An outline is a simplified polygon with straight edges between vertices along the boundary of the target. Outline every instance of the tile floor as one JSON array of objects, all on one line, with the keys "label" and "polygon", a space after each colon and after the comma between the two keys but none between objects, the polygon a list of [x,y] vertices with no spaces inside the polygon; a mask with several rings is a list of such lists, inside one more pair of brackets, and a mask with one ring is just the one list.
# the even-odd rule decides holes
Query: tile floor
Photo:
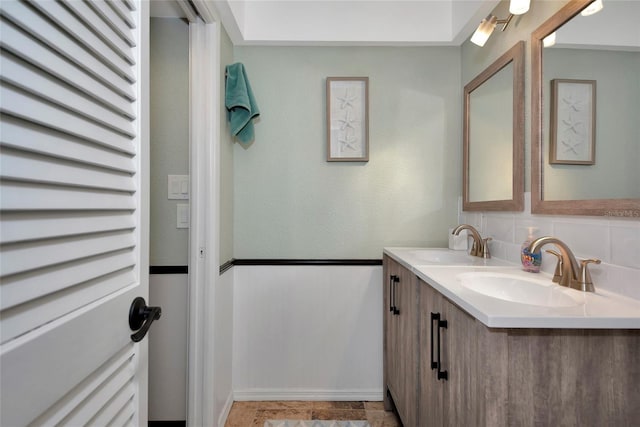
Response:
[{"label": "tile floor", "polygon": [[266,420],[272,419],[319,420],[367,420],[372,427],[402,427],[400,422],[394,412],[384,411],[383,402],[363,402],[359,401],[353,402],[340,401],[336,402],[316,401],[244,401],[240,402],[234,402],[224,427],[263,427]]}]

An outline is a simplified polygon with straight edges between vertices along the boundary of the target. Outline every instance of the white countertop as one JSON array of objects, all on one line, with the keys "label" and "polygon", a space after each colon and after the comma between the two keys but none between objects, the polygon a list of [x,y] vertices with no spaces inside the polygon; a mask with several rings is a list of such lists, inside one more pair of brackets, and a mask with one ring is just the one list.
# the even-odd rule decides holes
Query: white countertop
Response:
[{"label": "white countertop", "polygon": [[497,259],[484,259],[470,256],[464,252],[449,250],[445,248],[385,248],[383,252],[400,263],[468,313],[489,327],[502,328],[553,328],[576,329],[640,329],[640,301],[604,290],[595,285],[596,292],[584,292],[559,286],[558,291],[565,293],[578,302],[576,306],[564,307],[546,307],[507,301],[478,293],[463,286],[458,276],[463,273],[476,272],[484,272],[505,273],[528,280],[540,281],[545,285],[558,286],[551,281],[552,277],[545,273],[529,273],[522,270],[520,265]]}]

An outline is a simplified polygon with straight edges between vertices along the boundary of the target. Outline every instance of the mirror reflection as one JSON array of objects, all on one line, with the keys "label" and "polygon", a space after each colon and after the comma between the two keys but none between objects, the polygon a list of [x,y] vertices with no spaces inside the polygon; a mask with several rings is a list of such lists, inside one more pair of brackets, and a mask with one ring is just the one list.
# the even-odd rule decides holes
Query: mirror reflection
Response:
[{"label": "mirror reflection", "polygon": [[510,63],[491,77],[471,93],[469,99],[470,108],[469,115],[469,139],[474,142],[469,148],[469,202],[475,202],[510,199],[512,194],[513,154],[513,111],[500,106],[510,105],[513,98],[513,65]]},{"label": "mirror reflection", "polygon": [[524,42],[519,42],[464,87],[464,111],[463,210],[523,210],[523,174],[522,165],[524,109],[522,101],[524,88],[523,77]]},{"label": "mirror reflection", "polygon": [[[637,29],[640,12],[640,2],[618,1],[606,1],[601,11],[590,16],[576,15],[545,39],[542,55],[543,118],[541,155],[543,179],[542,199],[548,201],[609,199],[640,199],[640,126],[638,113],[640,106],[640,33]],[[579,83],[562,85],[564,92],[552,93],[552,82],[563,80]],[[591,159],[591,162],[570,162],[572,158]],[[584,82],[593,82],[593,97]],[[593,116],[587,111],[593,101]],[[587,137],[592,128],[593,138]],[[555,35],[555,44],[549,42]],[[595,151],[591,156],[591,143]],[[554,162],[554,155],[561,161]],[[595,123],[589,123],[592,116]]]}]

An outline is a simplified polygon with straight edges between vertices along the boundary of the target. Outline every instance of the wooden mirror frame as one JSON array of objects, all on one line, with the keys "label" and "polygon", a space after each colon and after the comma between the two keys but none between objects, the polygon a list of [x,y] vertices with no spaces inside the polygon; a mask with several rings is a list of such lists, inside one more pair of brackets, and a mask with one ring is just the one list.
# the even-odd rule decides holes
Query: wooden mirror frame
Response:
[{"label": "wooden mirror frame", "polygon": [[[522,211],[524,207],[524,78],[524,41],[520,41],[511,48],[477,76],[464,87],[463,114],[463,211]],[[513,63],[513,114],[512,133],[513,137],[512,174],[512,198],[508,200],[482,201],[473,202],[469,201],[469,168],[470,138],[470,96],[472,92],[510,63]]]},{"label": "wooden mirror frame", "polygon": [[535,214],[576,215],[609,216],[618,217],[637,217],[640,213],[640,199],[601,199],[579,200],[544,200],[543,196],[544,186],[543,167],[544,157],[542,148],[544,131],[543,130],[543,60],[542,55],[544,38],[555,31],[579,13],[594,0],[572,0],[533,32],[531,38],[531,61],[532,67],[531,82],[531,211]]}]

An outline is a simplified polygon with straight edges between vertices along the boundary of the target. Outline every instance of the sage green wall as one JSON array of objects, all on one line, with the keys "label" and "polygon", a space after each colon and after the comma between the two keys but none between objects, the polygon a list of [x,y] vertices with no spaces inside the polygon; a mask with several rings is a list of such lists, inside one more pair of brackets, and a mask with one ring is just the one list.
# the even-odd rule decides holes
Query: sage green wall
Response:
[{"label": "sage green wall", "polygon": [[[456,47],[403,48],[379,47],[236,47],[234,51],[235,61],[244,62],[262,115],[255,125],[256,142],[247,148],[234,144],[234,257],[239,258],[380,258],[384,246],[447,245],[447,228],[455,224],[461,177],[461,120],[460,49]],[[369,76],[369,127],[370,159],[368,163],[352,163],[326,162],[325,101],[325,79],[330,76]]]},{"label": "sage green wall", "polygon": [[189,40],[188,25],[182,20],[175,18],[152,18],[150,33],[150,90],[151,94],[150,111],[151,134],[150,143],[151,164],[150,179],[151,194],[150,207],[150,265],[188,265],[188,229],[176,229],[176,204],[181,203],[188,203],[188,200],[167,200],[167,175],[172,174],[185,175],[189,173]]},{"label": "sage green wall", "polygon": [[[234,221],[233,214],[233,143],[230,133],[225,105],[224,97],[221,97],[220,120],[221,135],[220,136],[220,237],[219,260],[221,265],[233,258],[233,225]],[[220,75],[224,76],[226,65],[233,63],[233,45],[224,28],[221,25],[220,44]],[[225,79],[221,78],[220,94],[225,94]]]}]

